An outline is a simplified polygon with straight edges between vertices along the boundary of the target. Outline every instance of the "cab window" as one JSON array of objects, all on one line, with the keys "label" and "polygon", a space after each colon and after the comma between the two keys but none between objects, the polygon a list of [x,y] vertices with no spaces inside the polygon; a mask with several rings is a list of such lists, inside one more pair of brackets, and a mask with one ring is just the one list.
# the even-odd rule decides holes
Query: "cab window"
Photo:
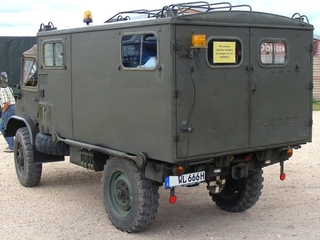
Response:
[{"label": "cab window", "polygon": [[207,55],[207,59],[209,64],[214,67],[217,66],[236,66],[241,64],[242,60],[242,45],[240,40],[236,39],[230,39],[222,38],[224,39],[217,38],[213,38],[209,40],[208,44]]},{"label": "cab window", "polygon": [[23,85],[28,87],[32,87],[37,86],[38,81],[36,64],[36,60],[34,59],[23,59],[23,70],[22,77]]},{"label": "cab window", "polygon": [[286,63],[287,61],[287,45],[285,42],[275,41],[262,41],[260,45],[260,62],[264,65],[282,65]]},{"label": "cab window", "polygon": [[48,42],[44,43],[43,48],[43,58],[44,66],[47,67],[62,67],[64,64],[64,55],[63,44],[60,40],[59,42]]},{"label": "cab window", "polygon": [[153,70],[156,68],[158,61],[158,43],[156,35],[152,33],[148,33],[144,34],[140,34],[124,35],[121,40],[121,56],[122,66],[127,69],[149,70]]}]

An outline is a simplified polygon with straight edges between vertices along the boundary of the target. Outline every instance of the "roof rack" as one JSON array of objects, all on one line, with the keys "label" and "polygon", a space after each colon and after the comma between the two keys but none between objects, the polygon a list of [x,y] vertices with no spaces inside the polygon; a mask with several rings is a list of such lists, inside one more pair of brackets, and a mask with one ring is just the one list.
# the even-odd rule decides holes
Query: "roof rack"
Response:
[{"label": "roof rack", "polygon": [[55,28],[52,22],[48,22],[48,23],[46,26],[44,23],[40,24],[40,28],[39,28],[38,32],[45,31],[57,30],[56,26]]},{"label": "roof rack", "polygon": [[294,13],[296,14],[293,14],[292,18],[298,20],[302,21],[303,23],[304,21],[305,18],[308,24],[309,22],[309,20],[307,16],[305,15],[301,15],[298,13]]},{"label": "roof rack", "polygon": [[252,11],[251,5],[242,4],[244,5],[231,5],[231,3],[227,2],[211,3],[211,4],[205,1],[200,1],[198,2],[193,2],[173,4],[165,6],[161,9],[151,10],[144,9],[128,11],[120,12],[104,22],[105,23],[109,23],[113,22],[131,20],[131,17],[134,16],[148,18],[161,18],[177,16],[181,15],[212,11],[223,10],[230,11],[236,8],[247,8]]}]

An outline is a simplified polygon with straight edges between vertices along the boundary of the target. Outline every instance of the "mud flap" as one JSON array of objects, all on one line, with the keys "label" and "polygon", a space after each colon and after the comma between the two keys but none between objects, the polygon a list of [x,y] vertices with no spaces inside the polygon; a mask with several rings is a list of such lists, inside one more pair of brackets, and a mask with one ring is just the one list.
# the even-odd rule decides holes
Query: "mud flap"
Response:
[{"label": "mud flap", "polygon": [[56,155],[51,155],[43,153],[38,151],[34,145],[33,147],[34,163],[45,163],[50,162],[65,161],[64,156]]}]

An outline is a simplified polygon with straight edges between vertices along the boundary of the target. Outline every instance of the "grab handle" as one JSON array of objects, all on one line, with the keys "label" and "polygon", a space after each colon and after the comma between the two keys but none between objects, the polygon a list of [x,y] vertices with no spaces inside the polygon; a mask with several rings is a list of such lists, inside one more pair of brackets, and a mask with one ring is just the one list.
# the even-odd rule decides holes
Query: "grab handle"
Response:
[{"label": "grab handle", "polygon": [[257,91],[257,82],[255,78],[251,78],[251,91],[253,92]]}]

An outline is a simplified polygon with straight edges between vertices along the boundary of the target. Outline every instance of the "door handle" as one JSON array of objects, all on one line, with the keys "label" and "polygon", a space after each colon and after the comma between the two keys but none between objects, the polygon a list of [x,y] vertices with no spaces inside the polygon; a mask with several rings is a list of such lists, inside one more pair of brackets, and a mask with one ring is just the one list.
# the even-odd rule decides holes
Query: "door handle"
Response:
[{"label": "door handle", "polygon": [[253,92],[257,91],[257,83],[255,78],[251,78],[251,91]]}]

